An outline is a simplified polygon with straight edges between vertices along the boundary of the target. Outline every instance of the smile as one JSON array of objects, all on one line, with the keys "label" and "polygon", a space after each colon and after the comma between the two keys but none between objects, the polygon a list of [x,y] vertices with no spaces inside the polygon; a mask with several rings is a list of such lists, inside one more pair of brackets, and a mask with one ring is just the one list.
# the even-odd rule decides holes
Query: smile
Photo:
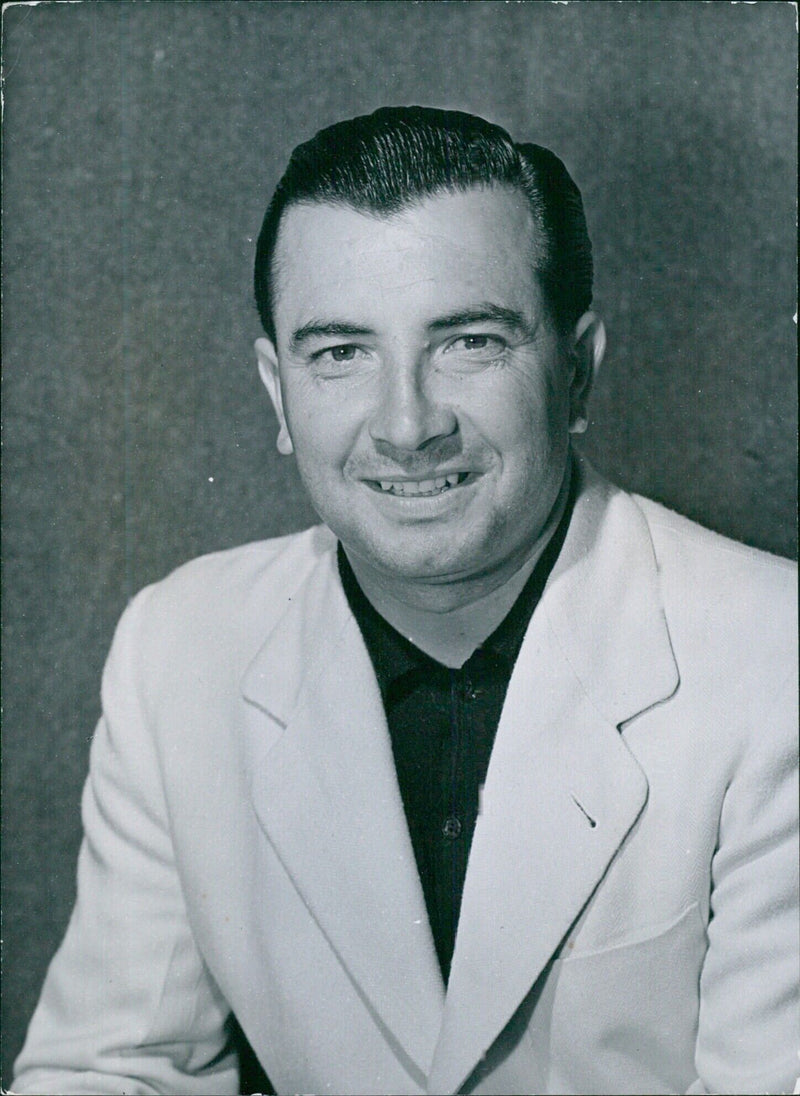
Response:
[{"label": "smile", "polygon": [[460,472],[423,480],[411,480],[407,479],[399,480],[370,480],[366,481],[371,488],[382,493],[407,498],[430,497],[442,494],[464,483],[469,476],[469,472]]}]

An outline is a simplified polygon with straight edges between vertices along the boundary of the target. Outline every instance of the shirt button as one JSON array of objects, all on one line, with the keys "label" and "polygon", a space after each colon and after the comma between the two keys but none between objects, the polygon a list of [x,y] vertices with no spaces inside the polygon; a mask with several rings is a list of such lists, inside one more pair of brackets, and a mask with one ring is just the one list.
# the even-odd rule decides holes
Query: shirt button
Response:
[{"label": "shirt button", "polygon": [[471,680],[467,679],[464,684],[464,695],[467,701],[475,701],[481,696],[482,690],[474,685]]},{"label": "shirt button", "polygon": [[455,816],[450,816],[445,821],[442,828],[442,832],[445,838],[449,840],[454,840],[460,835],[462,828],[460,820]]}]

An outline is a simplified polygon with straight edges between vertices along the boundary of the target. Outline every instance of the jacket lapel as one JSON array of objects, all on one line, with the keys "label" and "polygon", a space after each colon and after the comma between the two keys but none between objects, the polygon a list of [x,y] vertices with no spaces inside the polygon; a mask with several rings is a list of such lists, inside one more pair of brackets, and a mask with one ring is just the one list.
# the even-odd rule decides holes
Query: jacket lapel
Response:
[{"label": "jacket lapel", "polygon": [[340,588],[333,551],[325,554],[292,600],[292,606],[259,653],[243,680],[243,694],[256,707],[251,714],[250,757],[253,803],[263,829],[306,904],[394,1051],[423,1090],[441,1020],[443,988],[397,782],[389,737],[376,680],[359,631]]},{"label": "jacket lapel", "polygon": [[513,674],[490,763],[469,863],[441,1032],[428,1082],[428,1092],[453,1093],[462,1086],[530,991],[596,887],[647,801],[647,780],[617,729],[623,722],[672,694],[679,683],[658,593],[656,568],[646,524],[634,502],[584,470],[585,481],[562,553],[529,628]]}]

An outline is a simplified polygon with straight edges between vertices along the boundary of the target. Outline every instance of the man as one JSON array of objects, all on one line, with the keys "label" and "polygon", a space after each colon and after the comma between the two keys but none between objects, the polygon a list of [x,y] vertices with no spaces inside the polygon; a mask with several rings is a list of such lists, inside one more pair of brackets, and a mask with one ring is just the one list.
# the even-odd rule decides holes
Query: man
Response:
[{"label": "man", "polygon": [[19,1060],[15,1092],[238,1092],[236,1064],[226,1035],[235,1016],[278,1093],[787,1092],[796,1074],[797,921],[793,567],[707,532],[651,502],[618,492],[572,455],[569,436],[584,430],[591,381],[604,353],[604,326],[591,311],[591,252],[578,191],[558,158],[468,114],[396,107],[326,129],[295,152],[264,219],[256,260],[256,296],[266,335],[256,343],[260,372],[278,414],[280,452],[293,453],[324,527],[197,560],[141,594],[124,614],[108,661],[87,789],[77,905]]}]

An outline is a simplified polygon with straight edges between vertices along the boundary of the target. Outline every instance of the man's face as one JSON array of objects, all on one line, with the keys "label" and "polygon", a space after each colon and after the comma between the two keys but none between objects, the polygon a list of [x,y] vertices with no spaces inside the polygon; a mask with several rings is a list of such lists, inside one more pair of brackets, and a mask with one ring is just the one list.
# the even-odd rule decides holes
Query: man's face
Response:
[{"label": "man's face", "polygon": [[485,577],[492,585],[512,575],[528,556],[553,506],[565,474],[570,420],[580,402],[573,358],[548,315],[534,267],[537,240],[525,196],[508,189],[482,189],[433,197],[386,219],[324,203],[290,206],[282,221],[276,253],[276,349],[265,338],[257,342],[261,371],[281,422],[280,450],[295,451],[301,476],[318,513],[361,564],[392,580],[451,582]]}]

